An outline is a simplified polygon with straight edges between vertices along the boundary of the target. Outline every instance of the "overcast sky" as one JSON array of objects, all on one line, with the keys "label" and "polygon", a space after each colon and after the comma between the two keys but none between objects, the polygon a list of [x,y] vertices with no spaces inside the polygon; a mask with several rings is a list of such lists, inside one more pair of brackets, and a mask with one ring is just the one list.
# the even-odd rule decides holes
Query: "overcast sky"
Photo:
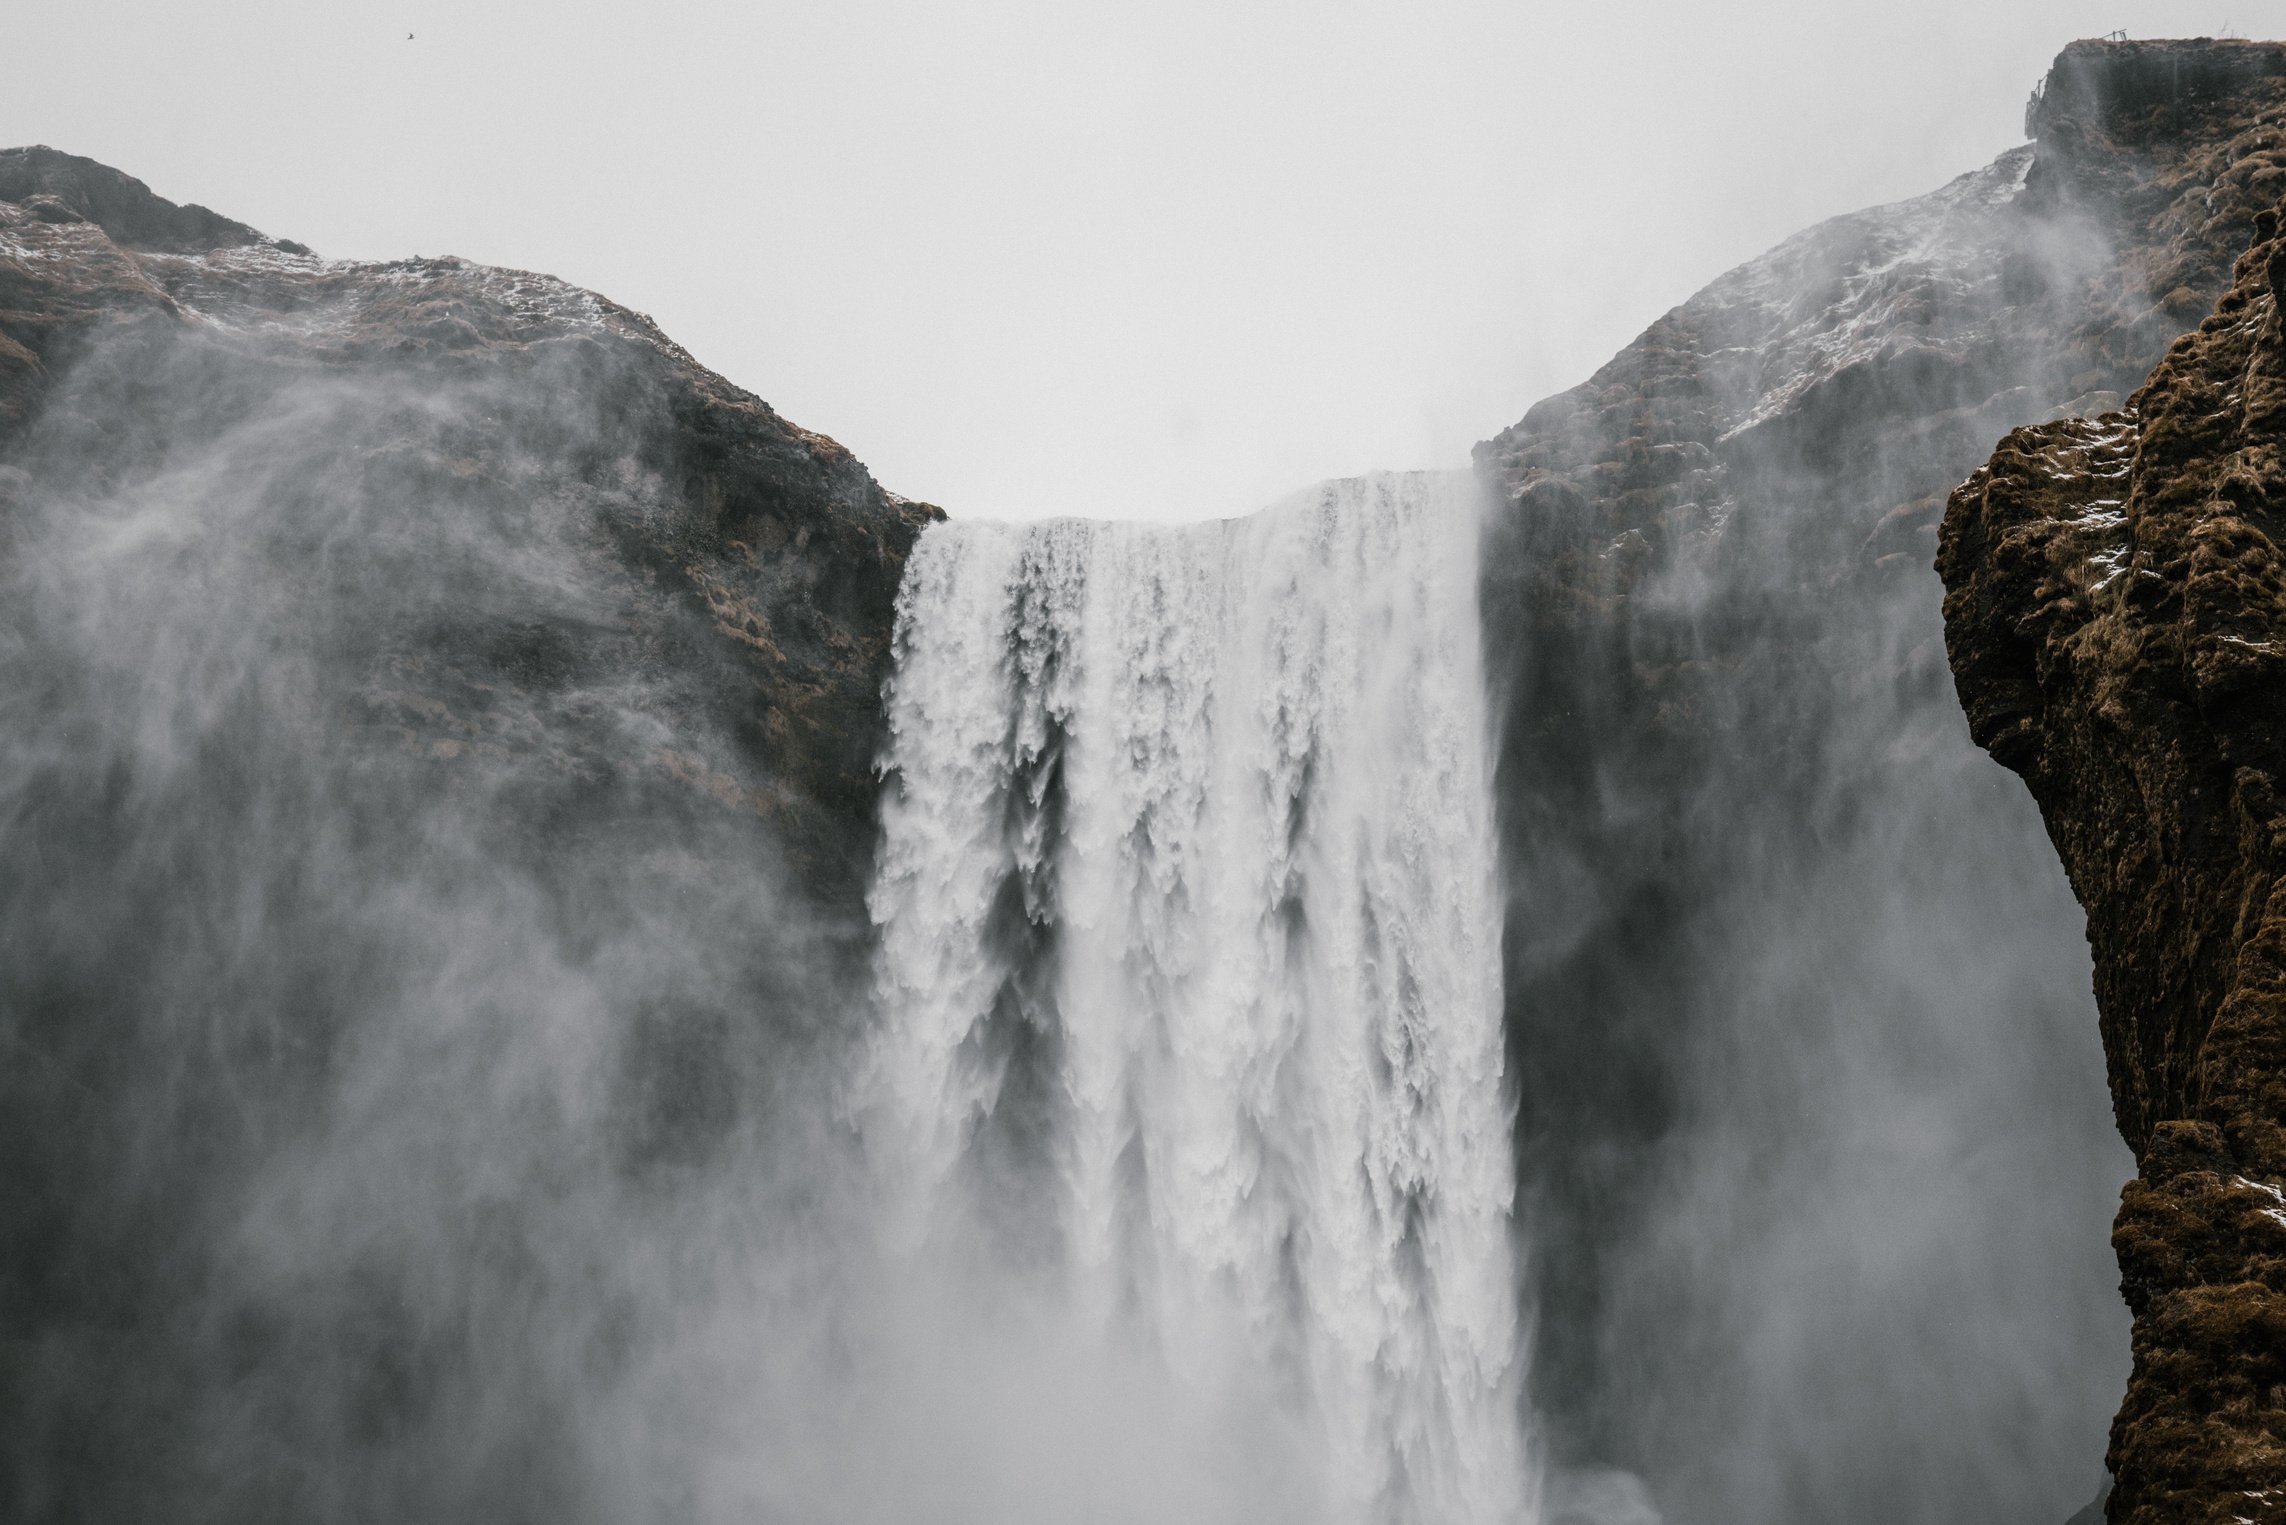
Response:
[{"label": "overcast sky", "polygon": [[1731,265],[1821,217],[1926,191],[2019,142],[2024,97],[2064,41],[2123,27],[2135,36],[2286,33],[2286,0],[1920,0],[1909,6],[1851,0],[1508,0],[1233,0],[730,3],[726,0],[343,0],[27,0],[4,23],[12,62],[0,103],[0,144],[43,142],[124,168],[155,188],[344,257],[450,254],[555,273],[649,313],[704,361],[857,452],[886,486],[975,517],[1082,513],[1176,518],[1243,511],[1318,478],[1378,467],[1449,465],[1540,397],[1578,381],[1661,312]]}]

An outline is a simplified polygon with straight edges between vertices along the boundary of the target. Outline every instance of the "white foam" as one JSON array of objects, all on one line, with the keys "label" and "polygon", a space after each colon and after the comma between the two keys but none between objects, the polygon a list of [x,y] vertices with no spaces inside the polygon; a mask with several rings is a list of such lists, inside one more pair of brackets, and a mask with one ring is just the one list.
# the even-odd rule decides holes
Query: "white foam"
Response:
[{"label": "white foam", "polygon": [[1132,1332],[1203,1394],[1227,1362],[1281,1373],[1339,1518],[1463,1524],[1531,1519],[1538,1510],[1517,1403],[1521,1361],[1501,1026],[1499,911],[1476,600],[1477,499],[1465,475],[1417,474],[1335,483],[1248,519],[1172,527],[1079,522],[934,525],[916,545],[901,597],[883,847],[870,905],[881,932],[879,1021],[862,1106],[870,1138],[918,1237],[969,1211],[962,1173],[1011,1076],[986,1032],[1013,971],[990,935],[996,899],[1022,889],[1053,948],[1051,1185],[1032,1206],[1053,1228],[1057,1280],[1086,1319]]}]

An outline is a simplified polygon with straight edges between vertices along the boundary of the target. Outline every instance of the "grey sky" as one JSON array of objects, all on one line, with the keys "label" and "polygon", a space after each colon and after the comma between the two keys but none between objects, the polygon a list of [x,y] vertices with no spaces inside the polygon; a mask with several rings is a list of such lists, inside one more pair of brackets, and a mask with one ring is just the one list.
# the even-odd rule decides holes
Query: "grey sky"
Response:
[{"label": "grey sky", "polygon": [[457,255],[557,273],[651,314],[703,360],[856,451],[889,488],[980,517],[1068,512],[1178,518],[1243,511],[1314,479],[1371,468],[1451,464],[1539,397],[1579,380],[1647,322],[1722,270],[1820,217],[1928,190],[2018,141],[2024,96],[2064,41],[2121,27],[2138,36],[2286,32],[2286,0],[1918,0],[1918,4],[1325,0],[1321,3],[845,0],[816,4],[238,0],[35,0],[5,22],[15,67],[0,101],[0,143],[50,142],[335,256]]}]

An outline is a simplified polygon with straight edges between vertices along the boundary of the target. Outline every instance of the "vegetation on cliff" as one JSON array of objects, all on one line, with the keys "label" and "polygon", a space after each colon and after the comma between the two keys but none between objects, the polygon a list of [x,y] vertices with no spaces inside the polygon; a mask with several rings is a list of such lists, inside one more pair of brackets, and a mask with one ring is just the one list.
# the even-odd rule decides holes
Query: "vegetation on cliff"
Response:
[{"label": "vegetation on cliff", "polygon": [[[2121,409],[2015,430],[1950,499],[1939,555],[1950,661],[1975,739],[2028,783],[2087,915],[2114,1107],[2139,1169],[2124,1191],[2113,1237],[2134,1319],[2134,1376],[2112,1433],[2110,1462],[2118,1481],[2108,1517],[2121,1525],[2267,1520],[2286,1505],[2286,807],[2279,784],[2286,770],[2286,344],[2286,249],[2276,209],[2264,209],[2213,313],[2178,342]],[[2286,128],[2275,110],[2233,140],[2232,181],[2274,196],[2286,187]]]}]

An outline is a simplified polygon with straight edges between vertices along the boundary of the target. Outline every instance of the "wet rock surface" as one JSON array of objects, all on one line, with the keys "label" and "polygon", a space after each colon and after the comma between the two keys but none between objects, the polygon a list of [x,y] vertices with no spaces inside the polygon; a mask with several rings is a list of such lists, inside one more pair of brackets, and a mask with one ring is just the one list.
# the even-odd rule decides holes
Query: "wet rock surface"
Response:
[{"label": "wet rock surface", "polygon": [[[1593,378],[1479,447],[1479,466],[1498,495],[1482,586],[1491,668],[1508,679],[1499,784],[1512,901],[1506,951],[1520,1175],[1542,1303],[1536,1378],[1559,1462],[1640,1472],[1671,1515],[1719,1520],[2063,1518],[2084,1498],[2124,1360],[2097,1224],[2127,1162],[2106,1139],[2077,908],[2043,859],[2039,821],[1961,733],[1928,566],[1948,493],[2010,427],[2115,406],[2233,281],[2233,261],[2286,182],[2286,50],[2270,43],[2074,43],[2029,108],[2032,143],[1930,196],[1826,222],[1725,276],[1663,318]],[[2227,894],[2209,912],[2142,901],[2168,946],[2215,960]],[[2018,609],[2043,573],[2017,554],[1975,573],[1984,609]],[[2228,770],[2181,795],[2206,830],[2237,841]],[[1970,714],[2020,715],[2034,675],[2026,656],[2015,686],[1979,681]],[[2110,993],[2103,1024],[2114,1080],[2146,1065]],[[1920,1156],[1900,1141],[1938,1114],[1959,1148]],[[2099,972],[2131,945],[2090,903]],[[2120,445],[2075,423],[2072,449],[2113,462]],[[1885,1408],[1863,1395],[1912,1391],[1945,1397]],[[2112,1518],[2146,1517],[2124,1477]],[[2026,652],[1994,615],[1993,651]]]},{"label": "wet rock surface", "polygon": [[[1496,498],[1481,594],[1505,717],[1498,760],[1517,1150],[1541,1316],[1534,1374],[1553,1458],[1600,1507],[1718,1522],[2059,1519],[2081,1500],[2120,1376],[2109,1261],[2072,1237],[2128,1170],[2099,1106],[2102,1058],[2134,1165],[2115,1241],[2135,1322],[2134,1377],[2112,1438],[2113,1520],[2260,1520],[2274,1495],[2283,1235],[2272,674],[2285,579],[2271,545],[2279,379],[2274,207],[2286,185],[2286,49],[2215,43],[2075,44],[2030,109],[2034,143],[1926,198],[1825,223],[1712,284],[1597,373],[1480,448]],[[574,1262],[595,1191],[668,1204],[819,1026],[858,943],[893,603],[905,554],[932,510],[883,492],[848,453],[700,366],[641,316],[550,278],[450,261],[332,262],[67,154],[0,152],[0,759],[0,1028],[9,1233],[0,1256],[0,1406],[10,1505],[25,1518],[622,1518],[564,1399],[633,1359],[644,1286]],[[451,1030],[548,1017],[563,978],[620,1014],[587,1113],[478,1138],[351,1040],[437,994],[385,982],[433,957],[487,1002]],[[478,1384],[465,1335],[502,1307],[540,1307],[569,1332],[526,1343]],[[376,1157],[350,1123],[383,1112],[429,1125],[446,1159]],[[507,1201],[456,1169],[490,1148],[564,1188]],[[1962,703],[1977,742],[2029,781],[2071,880],[2054,882],[2039,821],[1961,732]],[[262,1235],[298,1232],[326,1250],[265,1281]],[[2074,891],[2086,907],[2105,1053],[2085,1041],[2087,967]],[[229,702],[181,716],[150,674]],[[252,573],[223,555],[221,529],[261,549]],[[1945,618],[1926,568],[1944,518]]]},{"label": "wet rock surface", "polygon": [[821,1110],[802,1082],[848,1031],[864,957],[882,686],[903,559],[933,510],[883,492],[850,454],[700,365],[640,315],[549,277],[450,260],[330,261],[51,149],[0,154],[0,1160],[0,1513],[17,1520],[687,1519],[642,1492],[653,1479],[580,1431],[718,1288],[715,1211],[773,1222],[771,1165]]},{"label": "wet rock surface", "polygon": [[2118,410],[2015,430],[1950,500],[1939,557],[1952,666],[1975,739],[2028,783],[2087,915],[2115,1114],[2139,1164],[2123,1194],[2113,1238],[2134,1323],[2134,1375],[2111,1437],[2114,1522],[2264,1520],[2286,1507],[2286,943],[2286,812],[2275,783],[2286,763],[2286,567],[2277,542],[2286,503],[2286,333],[2280,325],[2286,254],[2274,209],[2257,217],[2231,287]]}]

